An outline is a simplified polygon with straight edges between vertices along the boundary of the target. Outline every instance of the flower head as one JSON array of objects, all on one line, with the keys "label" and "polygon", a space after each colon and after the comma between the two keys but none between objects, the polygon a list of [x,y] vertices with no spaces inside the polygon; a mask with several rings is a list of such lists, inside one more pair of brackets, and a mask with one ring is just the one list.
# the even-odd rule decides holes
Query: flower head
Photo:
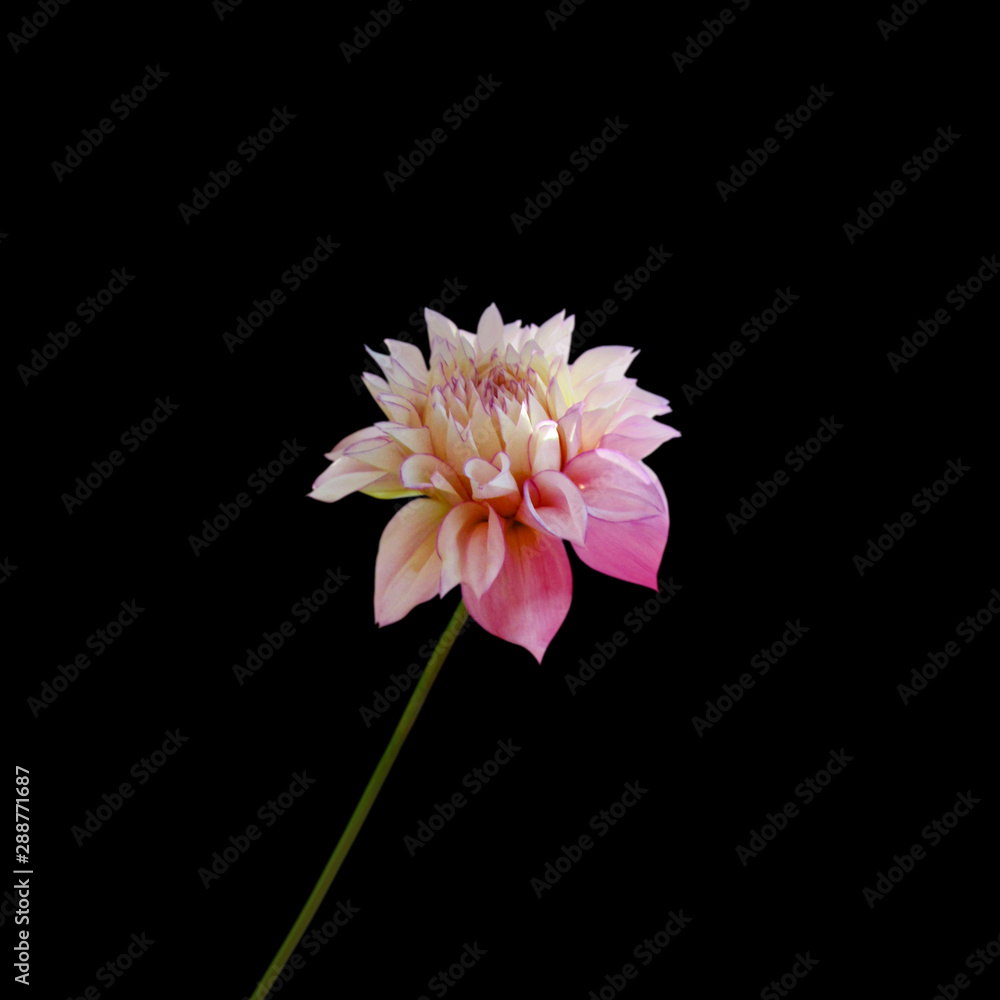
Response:
[{"label": "flower head", "polygon": [[610,576],[658,589],[657,576],[669,529],[667,501],[659,479],[642,460],[678,432],[652,418],[670,412],[667,400],[643,390],[624,374],[639,352],[620,346],[599,346],[568,362],[574,319],[561,312],[539,327],[503,322],[495,304],[484,311],[475,334],[460,330],[443,315],[425,309],[431,354],[429,367],[416,345],[387,339],[388,356],[367,349],[386,377],[364,374],[363,379],[387,419],[347,436],[325,456],[333,462],[316,480],[309,497],[333,503],[355,490],[379,498],[418,497],[398,510],[382,533],[375,568],[375,620],[381,626],[400,620],[416,605],[459,586],[471,617],[491,634],[526,647],[539,661],[568,613],[572,595],[571,569],[564,542],[568,540],[583,563]]}]

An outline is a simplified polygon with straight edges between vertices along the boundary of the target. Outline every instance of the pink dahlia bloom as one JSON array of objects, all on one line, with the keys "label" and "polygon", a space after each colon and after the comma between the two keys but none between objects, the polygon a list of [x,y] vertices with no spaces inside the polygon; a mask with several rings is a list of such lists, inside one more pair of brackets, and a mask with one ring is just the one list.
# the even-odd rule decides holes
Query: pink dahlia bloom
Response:
[{"label": "pink dahlia bloom", "polygon": [[495,304],[482,313],[476,335],[459,329],[443,315],[425,309],[431,353],[429,368],[417,346],[387,339],[388,356],[366,349],[386,376],[362,376],[387,419],[349,435],[325,456],[333,462],[315,481],[310,497],[331,503],[355,491],[379,498],[420,497],[400,508],[382,533],[376,560],[374,610],[379,627],[400,620],[416,605],[459,586],[470,615],[489,633],[527,648],[539,662],[570,609],[573,575],[563,541],[568,541],[585,564],[609,576],[658,589],[657,574],[669,527],[667,501],[659,479],[642,459],[680,432],[653,419],[671,411],[667,400],[643,390],[624,374],[639,352],[620,346],[599,346],[568,362],[574,319],[561,312],[539,327],[503,322]]}]

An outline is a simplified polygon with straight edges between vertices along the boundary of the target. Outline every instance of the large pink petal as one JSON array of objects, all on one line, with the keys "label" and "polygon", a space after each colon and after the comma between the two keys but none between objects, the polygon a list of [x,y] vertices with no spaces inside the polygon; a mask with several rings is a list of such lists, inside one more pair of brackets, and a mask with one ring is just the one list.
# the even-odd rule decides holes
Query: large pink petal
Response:
[{"label": "large pink petal", "polygon": [[587,545],[573,544],[573,548],[581,560],[593,569],[615,578],[642,585],[658,590],[657,576],[668,536],[669,516],[665,513],[652,517],[629,521],[605,521],[592,517],[588,520]]},{"label": "large pink petal", "polygon": [[388,523],[381,536],[376,560],[374,605],[376,621],[380,627],[400,620],[416,605],[438,594],[441,568],[441,561],[436,549],[437,534],[442,521],[451,508],[449,504],[427,498],[419,498],[403,506]]},{"label": "large pink petal", "polygon": [[656,481],[656,477],[648,467],[616,451],[597,449],[580,454],[566,465],[562,472],[582,490],[590,517],[608,521],[630,521],[665,513],[666,508],[661,489]]},{"label": "large pink petal", "polygon": [[470,614],[485,630],[498,637],[528,649],[540,664],[549,644],[564,621],[572,600],[572,573],[564,543],[518,522],[507,522],[505,532],[506,554],[501,570],[493,584],[481,597],[477,597],[471,586],[463,583],[463,599]]},{"label": "large pink petal", "polygon": [[495,580],[503,564],[505,551],[502,521],[490,505],[472,502],[456,504],[442,522],[437,537],[437,551],[442,560],[440,591],[442,597],[460,581],[469,584],[477,595],[481,595]]}]

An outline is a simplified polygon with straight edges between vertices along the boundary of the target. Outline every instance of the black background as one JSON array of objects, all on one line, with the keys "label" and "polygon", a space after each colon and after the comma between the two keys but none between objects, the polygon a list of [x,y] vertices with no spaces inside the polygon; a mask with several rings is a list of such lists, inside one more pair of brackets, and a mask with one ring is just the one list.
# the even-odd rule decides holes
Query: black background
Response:
[{"label": "black background", "polygon": [[[8,181],[0,247],[10,334],[4,341],[8,439],[4,585],[15,759],[31,775],[31,982],[37,996],[248,996],[298,913],[391,735],[400,704],[366,727],[361,712],[449,621],[458,591],[378,630],[372,612],[375,550],[395,503],[353,495],[331,506],[305,498],[335,442],[383,416],[355,379],[385,337],[424,338],[410,319],[452,282],[464,288],[445,314],[470,331],[489,302],[527,323],[619,305],[585,345],[626,344],[642,349],[629,374],[675,407],[665,420],[683,433],[649,458],[670,499],[671,534],[659,574],[680,588],[638,633],[624,622],[652,593],[574,564],[573,606],[542,662],[474,626],[459,639],[369,819],[317,918],[319,926],[347,899],[360,912],[281,988],[287,998],[363,990],[396,997],[441,996],[428,981],[475,942],[487,953],[447,995],[587,997],[635,962],[626,996],[759,995],[807,952],[819,962],[793,990],[801,998],[851,994],[927,997],[965,971],[980,995],[997,988],[998,967],[971,976],[965,956],[997,939],[995,623],[966,644],[954,630],[999,588],[990,432],[995,424],[989,345],[999,289],[989,282],[959,312],[945,298],[996,252],[992,88],[975,8],[926,4],[886,39],[876,23],[893,9],[752,3],[680,73],[673,58],[720,8],[693,4],[669,13],[591,0],[552,28],[544,8],[407,3],[366,47],[344,57],[368,7],[68,5],[2,61],[13,105],[6,127]],[[321,238],[341,246],[246,342],[230,350],[222,338]],[[243,685],[233,670],[331,570],[348,579],[334,597]],[[413,858],[403,844],[501,740],[522,748]],[[629,783],[649,790],[541,899],[531,884]],[[692,725],[791,620],[810,631],[710,729]],[[64,496],[167,396],[178,409],[71,513]],[[21,370],[117,268],[135,279],[37,374]],[[44,709],[32,702],[126,601],[146,610]],[[905,706],[896,686],[951,640],[960,656]],[[861,893],[916,843],[928,855],[873,908]],[[736,849],[789,800],[801,810],[759,855],[742,864]],[[897,372],[886,356],[941,307],[951,320]],[[448,140],[392,191],[383,174],[438,127]],[[917,523],[863,576],[853,560],[907,510]],[[725,201],[715,185],[771,136],[781,148]],[[253,503],[197,556],[189,539],[243,490]],[[207,889],[199,873],[253,822],[264,834]],[[511,218],[566,168],[575,181],[520,234]],[[734,534],[725,519],[780,468],[791,479]],[[896,179],[907,191],[851,243],[843,227]],[[116,128],[61,180],[51,165],[107,116]],[[243,171],[187,222],[178,208],[233,158]],[[316,782],[271,828],[255,816],[303,770]],[[967,792],[982,800],[935,848],[920,833]],[[781,289],[800,297],[754,344],[739,332]],[[169,74],[124,121],[108,110],[119,94],[141,83],[149,64]],[[646,967],[632,953],[681,909],[692,922]],[[188,742],[140,787],[129,771],[177,729]],[[491,74],[500,87],[455,131],[441,117]],[[836,750],[853,759],[811,803],[794,793]],[[628,643],[574,694],[566,679],[621,630]],[[270,121],[276,107],[296,116],[250,164],[236,148]],[[141,933],[156,942],[109,988],[97,973]],[[569,159],[616,117],[628,127],[583,173]],[[948,128],[961,137],[915,182],[902,166]],[[815,434],[824,417],[844,426],[799,472],[784,457]],[[72,832],[127,780],[135,795],[86,839]],[[747,349],[700,397],[684,390],[735,340]],[[831,96],[790,139],[774,127],[822,84]],[[287,439],[304,450],[261,495],[246,480],[280,455]],[[941,478],[951,459],[971,469],[923,514],[912,498]],[[644,265],[652,247],[673,255],[626,299],[618,282]],[[5,31],[38,10],[24,4],[5,17]]]}]

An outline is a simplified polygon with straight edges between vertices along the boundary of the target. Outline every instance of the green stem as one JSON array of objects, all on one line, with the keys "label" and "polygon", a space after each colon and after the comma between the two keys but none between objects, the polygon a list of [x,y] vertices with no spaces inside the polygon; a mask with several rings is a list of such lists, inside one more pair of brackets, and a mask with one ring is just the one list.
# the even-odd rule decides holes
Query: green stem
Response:
[{"label": "green stem", "polygon": [[441,637],[398,723],[393,735],[320,877],[293,926],[250,1000],[263,1000],[295,950],[321,904],[369,813],[420,711],[433,683],[468,616],[464,601],[460,602]]}]

